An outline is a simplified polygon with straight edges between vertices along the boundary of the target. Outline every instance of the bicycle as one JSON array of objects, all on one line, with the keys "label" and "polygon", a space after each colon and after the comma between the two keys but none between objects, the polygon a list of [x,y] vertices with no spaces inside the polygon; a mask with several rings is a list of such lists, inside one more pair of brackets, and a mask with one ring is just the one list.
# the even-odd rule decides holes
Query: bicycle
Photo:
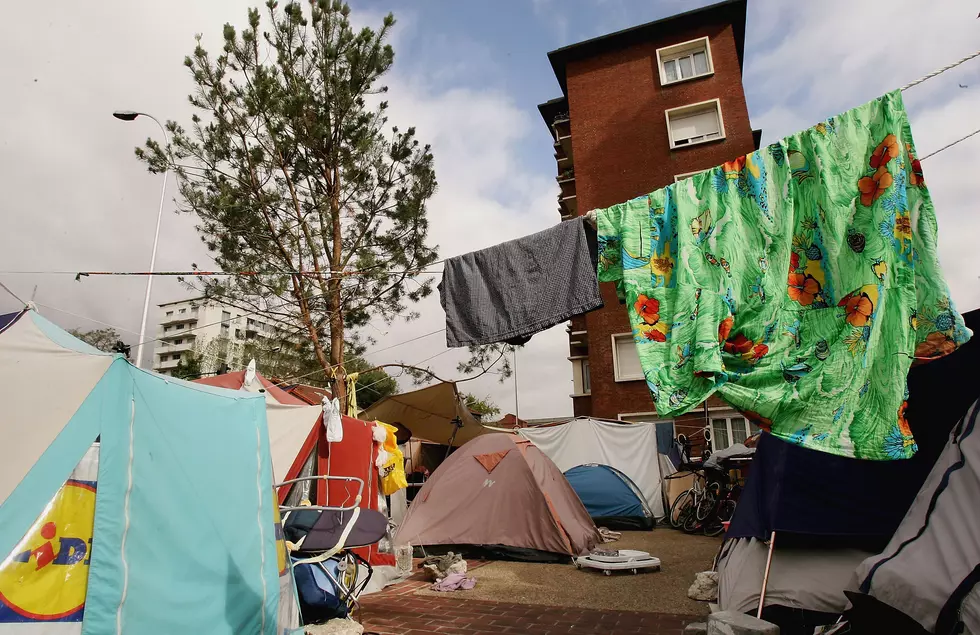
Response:
[{"label": "bicycle", "polygon": [[[681,446],[680,450],[682,462],[679,467],[681,471],[688,471],[694,473],[696,478],[692,487],[678,496],[671,505],[668,515],[668,521],[673,528],[680,529],[690,524],[691,517],[698,521],[704,520],[714,503],[714,498],[711,498],[710,504],[705,504],[709,497],[709,491],[712,486],[721,486],[713,482],[705,486],[706,475],[700,466],[710,454],[706,450],[702,457],[702,461],[698,463],[692,462],[690,456],[692,445],[686,435],[680,433],[675,440]],[[700,432],[704,437],[705,442],[710,442],[710,432],[705,429]]]}]

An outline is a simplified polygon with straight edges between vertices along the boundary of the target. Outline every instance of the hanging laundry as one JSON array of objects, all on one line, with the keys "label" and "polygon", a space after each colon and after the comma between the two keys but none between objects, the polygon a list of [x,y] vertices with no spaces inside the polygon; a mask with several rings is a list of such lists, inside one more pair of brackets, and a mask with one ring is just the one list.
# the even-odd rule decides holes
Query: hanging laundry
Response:
[{"label": "hanging laundry", "polygon": [[326,428],[326,440],[329,444],[343,441],[343,430],[340,401],[336,398],[331,399],[327,397],[323,397],[322,401],[323,417],[322,415],[323,423]]},{"label": "hanging laundry", "polygon": [[446,313],[448,347],[490,344],[500,342],[523,344],[534,334],[583,313],[603,307],[596,277],[597,254],[594,229],[584,223],[583,218],[576,218],[529,236],[449,259],[444,263],[443,281],[439,285],[441,303]]},{"label": "hanging laundry", "polygon": [[916,153],[900,92],[896,91],[758,151],[597,214],[600,280],[616,282],[620,297],[626,299],[634,338],[646,380],[661,416],[671,417],[694,408],[715,391],[758,425],[786,441],[836,455],[880,460],[909,458],[917,449],[904,415],[907,372],[913,358],[925,360],[948,355],[972,336],[952,303],[938,263],[936,217]]},{"label": "hanging laundry", "polygon": [[389,496],[401,489],[406,488],[408,484],[404,466],[405,462],[403,453],[398,446],[396,434],[398,430],[396,427],[377,420],[375,430],[380,426],[384,431],[384,438],[378,454],[377,463],[381,484],[382,495]]}]

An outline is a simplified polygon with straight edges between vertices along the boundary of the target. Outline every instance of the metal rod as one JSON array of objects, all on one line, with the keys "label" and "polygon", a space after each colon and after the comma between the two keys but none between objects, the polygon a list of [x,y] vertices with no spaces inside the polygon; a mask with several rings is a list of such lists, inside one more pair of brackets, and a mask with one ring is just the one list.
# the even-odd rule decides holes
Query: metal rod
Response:
[{"label": "metal rod", "polygon": [[517,350],[516,346],[512,346],[514,357],[514,379],[515,401],[515,428],[519,426],[520,419],[519,414],[519,404],[518,381],[518,369]]},{"label": "metal rod", "polygon": [[757,613],[757,618],[762,619],[762,614],[772,559],[776,534],[776,532],[772,531],[770,536],[769,547],[766,564]]},{"label": "metal rod", "polygon": [[[154,276],[147,276],[147,282],[139,335],[141,340],[137,347],[136,360],[135,365],[140,368],[143,352],[146,326]],[[169,167],[165,172],[162,186],[151,255],[149,272],[153,272],[157,253],[164,203],[166,199],[167,186],[169,171]],[[165,128],[159,120],[146,113],[136,113],[136,116],[144,116],[154,121],[159,127],[164,137],[165,148],[169,146],[169,139]]]}]

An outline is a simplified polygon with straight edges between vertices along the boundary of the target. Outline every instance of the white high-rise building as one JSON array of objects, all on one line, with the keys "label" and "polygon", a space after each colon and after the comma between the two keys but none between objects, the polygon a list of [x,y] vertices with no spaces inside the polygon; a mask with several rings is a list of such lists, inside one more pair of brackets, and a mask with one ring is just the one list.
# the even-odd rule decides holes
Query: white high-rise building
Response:
[{"label": "white high-rise building", "polygon": [[153,369],[161,374],[171,374],[180,360],[192,352],[201,358],[201,374],[215,374],[224,364],[231,370],[237,370],[246,365],[242,358],[245,341],[260,337],[268,337],[276,332],[276,328],[258,316],[243,315],[249,312],[199,297],[159,305],[163,314],[156,330],[157,343],[154,350]]}]

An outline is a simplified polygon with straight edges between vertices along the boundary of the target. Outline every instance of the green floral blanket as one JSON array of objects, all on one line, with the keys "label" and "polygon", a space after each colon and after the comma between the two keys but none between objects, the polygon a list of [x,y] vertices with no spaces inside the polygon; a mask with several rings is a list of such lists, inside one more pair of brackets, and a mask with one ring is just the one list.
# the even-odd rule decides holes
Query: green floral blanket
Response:
[{"label": "green floral blanket", "polygon": [[615,282],[627,304],[639,358],[658,413],[669,418],[694,408],[715,391],[764,429],[789,442],[843,456],[882,460],[909,458],[917,449],[903,414],[907,395],[906,376],[913,358],[926,360],[949,354],[972,336],[953,306],[937,258],[937,228],[933,205],[923,178],[900,93],[896,91],[758,151],[623,204],[597,211],[600,281]]}]

